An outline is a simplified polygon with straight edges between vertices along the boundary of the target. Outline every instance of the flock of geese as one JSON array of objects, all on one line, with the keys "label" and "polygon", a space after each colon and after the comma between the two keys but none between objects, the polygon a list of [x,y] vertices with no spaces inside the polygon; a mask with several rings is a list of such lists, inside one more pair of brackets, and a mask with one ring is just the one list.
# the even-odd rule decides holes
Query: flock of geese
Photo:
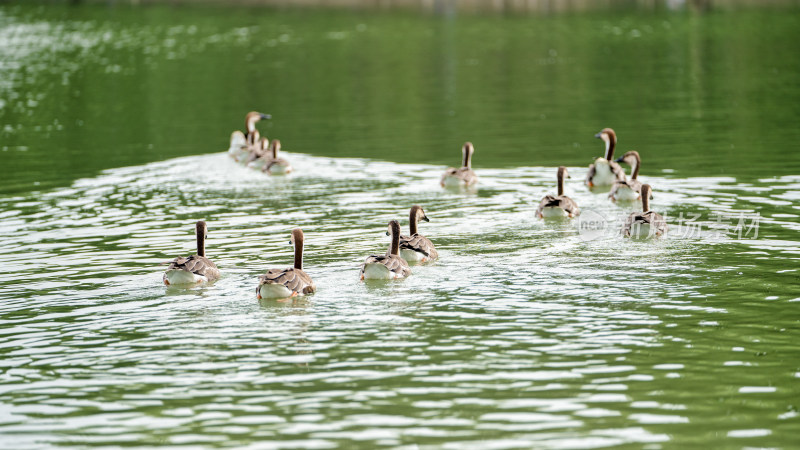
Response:
[{"label": "flock of geese", "polygon": [[[641,201],[642,211],[629,214],[622,227],[622,235],[628,237],[645,237],[660,236],[667,232],[666,222],[661,215],[649,209],[649,201],[652,197],[651,185],[640,183],[638,177],[641,161],[638,151],[630,151],[617,160],[612,160],[617,140],[615,132],[608,127],[594,136],[605,141],[605,155],[596,159],[589,167],[585,183],[593,191],[610,188],[609,197],[612,201]],[[360,279],[402,279],[412,274],[409,262],[424,263],[439,258],[434,244],[417,230],[418,221],[429,221],[422,207],[415,205],[411,207],[409,219],[410,235],[401,235],[399,221],[389,221],[387,235],[392,237],[387,253],[368,256],[360,268]],[[237,130],[232,133],[229,154],[234,160],[251,168],[271,175],[288,174],[293,170],[288,161],[278,156],[280,140],[261,137],[255,125],[258,121],[272,117],[258,112],[250,112],[245,116],[246,133]],[[259,277],[255,295],[260,299],[280,299],[313,293],[316,289],[312,279],[303,269],[303,231],[298,228],[292,231],[290,243],[294,246],[294,266],[286,269],[271,269]],[[220,269],[205,255],[205,240],[207,236],[207,224],[199,220],[196,224],[197,254],[187,257],[179,257],[171,261],[163,277],[164,285],[193,285],[214,281],[220,277]],[[564,194],[565,179],[570,178],[566,167],[562,166],[557,169],[557,195],[546,195],[541,201],[535,213],[538,218],[573,218],[581,213],[576,201]],[[470,166],[475,147],[468,141],[462,148],[462,165],[458,168],[447,168],[439,183],[446,188],[461,188],[473,186],[478,182],[478,177]],[[631,178],[627,178],[619,162],[631,166]]]}]

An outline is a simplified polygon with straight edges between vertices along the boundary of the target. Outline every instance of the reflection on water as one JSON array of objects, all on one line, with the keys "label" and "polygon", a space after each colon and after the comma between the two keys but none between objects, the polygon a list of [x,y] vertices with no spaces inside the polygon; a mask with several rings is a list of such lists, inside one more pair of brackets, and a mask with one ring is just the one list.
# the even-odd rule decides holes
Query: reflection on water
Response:
[{"label": "reflection on water", "polygon": [[[50,192],[3,199],[0,241],[3,337],[1,434],[22,448],[47,442],[65,445],[121,445],[134,439],[144,445],[176,444],[239,445],[259,441],[283,441],[287,446],[323,447],[356,442],[367,447],[423,443],[471,447],[487,440],[523,446],[580,447],[636,443],[719,441],[787,444],[796,413],[790,399],[797,396],[796,369],[782,355],[794,352],[789,335],[794,318],[775,311],[793,309],[799,296],[794,273],[753,262],[785,258],[799,251],[790,218],[763,216],[758,240],[716,239],[712,233],[635,242],[614,235],[584,241],[573,222],[545,223],[532,217],[540,196],[552,190],[552,168],[482,169],[480,187],[471,195],[441,189],[437,182],[443,167],[288,154],[298,173],[288,177],[269,177],[240,167],[221,153],[113,170]],[[771,179],[753,186],[730,179],[706,180],[645,177],[659,191],[652,207],[664,212],[759,211],[767,205],[729,196],[729,192],[757,188],[761,198],[791,196],[799,189],[797,177]],[[367,285],[357,280],[363,256],[386,248],[385,223],[397,217],[405,229],[408,204],[423,204],[431,221],[423,229],[440,251],[440,261],[418,267],[407,281]],[[319,289],[312,297],[281,302],[255,300],[258,274],[291,261],[291,246],[285,245],[287,231],[298,226],[306,231],[306,267]],[[188,290],[168,289],[159,283],[164,260],[193,251],[193,220],[203,217],[209,224],[208,253],[225,274],[217,283]],[[629,211],[571,181],[566,190],[582,207],[611,217]],[[579,181],[585,168],[571,168]]]}]

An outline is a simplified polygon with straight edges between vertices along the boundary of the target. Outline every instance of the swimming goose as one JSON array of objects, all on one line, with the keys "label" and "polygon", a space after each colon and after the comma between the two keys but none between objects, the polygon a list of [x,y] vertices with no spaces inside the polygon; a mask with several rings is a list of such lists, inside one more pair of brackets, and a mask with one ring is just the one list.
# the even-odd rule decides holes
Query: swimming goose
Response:
[{"label": "swimming goose", "polygon": [[[246,163],[252,151],[257,151],[260,147],[260,142],[261,136],[255,126],[257,122],[263,119],[271,119],[270,115],[252,111],[247,114],[245,119],[246,127],[246,133],[244,133],[244,143],[240,143],[240,137],[235,130],[231,137],[231,147],[229,153],[238,163]],[[235,140],[238,146],[233,145]]]},{"label": "swimming goose", "polygon": [[247,154],[247,141],[244,133],[236,129],[231,135],[230,143],[228,153],[234,160],[238,160],[241,156]]},{"label": "swimming goose", "polygon": [[649,201],[652,197],[652,190],[649,184],[643,184],[641,187],[641,195],[643,212],[635,212],[630,214],[624,223],[622,231],[623,235],[627,237],[641,237],[660,236],[667,232],[667,224],[664,218],[659,214],[649,210]]},{"label": "swimming goose", "polygon": [[179,257],[173,260],[163,276],[163,281],[165,285],[186,284],[196,284],[213,281],[219,278],[220,272],[216,265],[205,256],[205,248],[204,244],[207,236],[207,225],[203,220],[196,222],[197,254],[187,258]]},{"label": "swimming goose", "polygon": [[255,124],[259,121],[263,119],[271,119],[271,115],[267,114],[260,113],[255,111],[250,111],[246,116],[246,131],[247,129],[246,137],[247,145],[251,147],[255,147],[259,140],[260,135],[257,134],[257,130]]},{"label": "swimming goose", "polygon": [[265,165],[267,159],[269,159],[269,148],[271,144],[266,137],[262,137],[256,147],[250,151],[245,161],[245,165],[251,168],[260,169]]},{"label": "swimming goose", "polygon": [[316,289],[310,276],[302,270],[303,247],[304,237],[302,230],[298,228],[293,230],[290,243],[294,245],[294,267],[281,270],[279,269],[270,269],[266,274],[259,276],[259,284],[256,290],[257,298],[285,298],[314,293]]},{"label": "swimming goose", "polygon": [[276,139],[271,142],[270,149],[271,151],[264,157],[270,157],[263,168],[262,171],[272,174],[289,174],[293,169],[289,162],[285,159],[278,157],[278,153],[281,147],[281,142]]},{"label": "swimming goose", "polygon": [[560,166],[557,170],[557,196],[547,195],[542,199],[536,212],[536,216],[540,218],[569,217],[574,217],[580,214],[580,209],[574,200],[564,194],[564,178],[570,178],[566,167]]},{"label": "swimming goose", "polygon": [[422,235],[417,233],[417,224],[419,220],[430,222],[423,210],[418,204],[411,207],[409,220],[410,236],[400,236],[399,244],[401,257],[408,262],[425,262],[438,258],[438,253],[433,244],[429,239]]},{"label": "swimming goose", "polygon": [[[229,150],[229,154],[233,157],[236,162],[241,163],[246,163],[247,161],[254,152],[258,152],[263,142],[267,138],[261,138],[257,129],[250,136],[245,138],[245,143],[237,148]],[[254,139],[256,143],[254,147],[248,143],[250,139]]]},{"label": "swimming goose", "polygon": [[624,180],[616,180],[608,197],[614,201],[631,201],[638,200],[640,196],[640,191],[642,183],[637,179],[641,163],[640,157],[637,151],[628,151],[620,158],[615,161],[619,163],[624,162],[632,167],[632,173],[630,179]]},{"label": "swimming goose", "polygon": [[360,280],[371,279],[392,279],[405,278],[411,274],[411,270],[406,261],[399,256],[399,250],[400,228],[399,223],[395,220],[391,220],[389,224],[387,235],[391,235],[391,243],[386,255],[372,255],[367,257],[361,268],[360,275]]},{"label": "swimming goose", "polygon": [[466,142],[462,149],[462,167],[457,169],[452,167],[446,169],[441,179],[440,184],[444,187],[450,187],[469,186],[477,183],[478,179],[476,174],[471,168],[471,157],[474,152],[474,148],[471,142]]},{"label": "swimming goose", "polygon": [[609,186],[613,184],[615,180],[625,180],[624,170],[615,162],[612,159],[617,140],[615,132],[609,128],[605,128],[594,136],[603,140],[606,145],[606,152],[604,158],[597,158],[594,164],[590,164],[585,183],[588,187],[602,186]]}]

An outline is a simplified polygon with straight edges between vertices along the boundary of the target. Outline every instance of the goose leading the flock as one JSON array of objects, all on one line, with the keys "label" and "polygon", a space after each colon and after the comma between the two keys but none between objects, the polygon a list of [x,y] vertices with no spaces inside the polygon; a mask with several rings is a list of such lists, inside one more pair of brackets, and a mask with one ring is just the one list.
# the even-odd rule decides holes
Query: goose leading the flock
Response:
[{"label": "goose leading the flock", "polygon": [[474,185],[478,181],[478,177],[471,168],[471,159],[474,152],[474,148],[472,142],[466,142],[462,149],[462,167],[458,168],[447,168],[442,177],[440,183],[443,187],[458,187]]},{"label": "goose leading the flock", "polygon": [[256,289],[257,299],[278,298],[285,298],[314,293],[316,289],[310,276],[303,270],[302,266],[304,235],[301,229],[297,228],[292,231],[290,243],[294,246],[294,266],[286,269],[271,269],[263,275],[259,277],[259,284]]},{"label": "goose leading the flock", "polygon": [[207,225],[203,220],[196,222],[197,254],[187,257],[178,257],[172,261],[163,276],[163,281],[166,286],[179,285],[196,284],[213,281],[219,278],[220,272],[216,265],[205,256],[205,240],[207,237]]},{"label": "goose leading the flock", "polygon": [[617,180],[625,180],[624,170],[620,166],[620,165],[612,160],[617,140],[615,132],[610,128],[605,128],[594,136],[601,139],[605,142],[606,149],[604,157],[597,158],[594,163],[590,165],[585,182],[585,184],[591,188],[597,186],[610,186]]},{"label": "goose leading the flock", "polygon": [[248,145],[254,148],[260,137],[256,128],[256,123],[261,120],[266,119],[271,119],[271,115],[258,112],[252,111],[247,114],[245,119],[246,127],[247,132],[245,136]]},{"label": "goose leading the flock", "polygon": [[570,178],[566,167],[560,166],[557,170],[557,196],[547,195],[542,199],[536,212],[536,216],[540,218],[574,217],[580,214],[580,209],[574,200],[564,194],[564,190],[565,178]]},{"label": "goose leading the flock", "polygon": [[634,201],[639,199],[642,183],[637,179],[641,164],[640,156],[637,151],[629,151],[615,162],[624,162],[631,166],[632,171],[630,179],[624,180],[616,180],[612,188],[608,197],[614,201]]},{"label": "goose leading the flock", "polygon": [[430,222],[420,205],[415,205],[411,207],[409,219],[410,236],[400,236],[399,242],[400,256],[408,262],[427,262],[438,258],[438,253],[430,240],[417,232],[417,225],[420,220]]},{"label": "goose leading the flock", "polygon": [[642,212],[635,212],[630,214],[624,223],[622,231],[623,235],[627,237],[640,237],[661,236],[667,232],[667,225],[665,219],[659,214],[649,210],[649,201],[652,197],[652,190],[649,184],[644,184],[641,186]]},{"label": "goose leading the flock", "polygon": [[407,277],[411,274],[411,270],[407,262],[399,256],[400,227],[398,221],[394,220],[389,222],[387,234],[391,236],[391,244],[386,254],[382,255],[372,255],[367,257],[361,268],[360,275],[360,280],[371,279],[398,279]]}]

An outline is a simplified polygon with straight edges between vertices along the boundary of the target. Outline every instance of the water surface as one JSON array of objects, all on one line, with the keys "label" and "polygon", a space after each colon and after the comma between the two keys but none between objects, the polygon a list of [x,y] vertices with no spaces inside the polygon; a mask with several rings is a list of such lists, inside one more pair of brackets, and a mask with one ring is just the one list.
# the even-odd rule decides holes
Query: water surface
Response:
[{"label": "water surface", "polygon": [[[793,447],[800,429],[797,351],[800,160],[796,150],[800,62],[791,44],[800,32],[797,14],[758,11],[733,14],[601,14],[546,17],[421,17],[400,15],[201,8],[43,8],[12,6],[0,9],[2,176],[0,207],[0,443],[11,448],[125,446],[364,448],[387,447],[503,448],[678,447]],[[636,148],[643,156],[642,177],[656,189],[652,206],[670,220],[670,235],[657,241],[629,241],[611,233],[587,241],[573,223],[543,223],[532,218],[540,197],[554,190],[555,165],[570,166],[569,196],[613,225],[633,209],[581,187],[586,164],[603,150],[593,134],[606,125],[618,130],[621,150]],[[399,283],[359,283],[358,267],[367,255],[385,251],[387,220],[399,219],[406,230],[408,207],[421,203],[431,220],[420,229],[435,242],[442,258]],[[281,140],[297,172],[289,177],[266,177],[238,166],[224,154],[228,136],[251,108],[274,114],[260,130]],[[319,288],[316,296],[289,302],[258,302],[254,293],[258,273],[291,264],[290,229],[300,226],[306,233],[306,267]],[[225,275],[215,284],[185,291],[161,285],[162,261],[193,252],[193,222],[202,218],[209,222],[208,253]],[[437,179],[467,139],[474,141],[480,185],[475,192],[442,191]],[[695,217],[694,228],[681,227],[680,219]]]}]

